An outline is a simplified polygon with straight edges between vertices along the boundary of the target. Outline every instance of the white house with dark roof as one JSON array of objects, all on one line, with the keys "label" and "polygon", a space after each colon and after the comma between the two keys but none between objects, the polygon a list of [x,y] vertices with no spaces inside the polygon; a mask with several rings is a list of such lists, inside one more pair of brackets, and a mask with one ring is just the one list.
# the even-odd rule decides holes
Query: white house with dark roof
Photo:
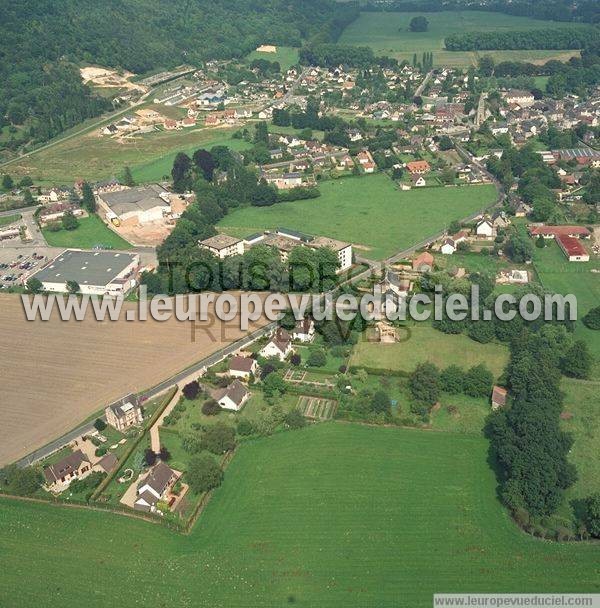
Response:
[{"label": "white house with dark roof", "polygon": [[153,512],[156,511],[156,504],[163,499],[176,482],[179,477],[178,473],[163,462],[159,462],[143,480],[139,484],[137,490],[137,497],[134,504],[135,509]]},{"label": "white house with dark roof", "polygon": [[214,398],[224,410],[239,411],[250,397],[250,393],[246,387],[238,380],[236,379],[225,388],[216,390],[213,394]]},{"label": "white house with dark roof", "polygon": [[268,343],[260,350],[259,354],[265,358],[276,357],[283,361],[292,351],[291,337],[287,331],[281,327],[276,330]]},{"label": "white house with dark roof", "polygon": [[312,342],[314,338],[315,334],[315,330],[314,321],[306,316],[305,318],[298,321],[297,322],[292,333],[292,339],[305,343]]}]

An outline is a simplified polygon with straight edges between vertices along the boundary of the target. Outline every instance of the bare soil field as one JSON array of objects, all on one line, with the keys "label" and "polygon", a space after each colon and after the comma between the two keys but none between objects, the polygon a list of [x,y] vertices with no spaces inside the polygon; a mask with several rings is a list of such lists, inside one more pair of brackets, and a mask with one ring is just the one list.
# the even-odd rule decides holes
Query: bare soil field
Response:
[{"label": "bare soil field", "polygon": [[[138,392],[151,387],[245,335],[236,321],[205,323],[205,330],[198,325],[192,342],[191,323],[174,320],[165,321],[127,322],[122,314],[122,320],[98,322],[90,315],[82,322],[63,322],[56,316],[47,322],[37,321],[29,322],[25,319],[19,295],[0,294],[0,359],[2,363],[0,394],[0,466],[17,459],[42,446],[81,423],[110,402],[131,391]],[[134,302],[124,304],[125,310],[138,307]],[[264,324],[259,321],[250,327],[250,331]]]}]

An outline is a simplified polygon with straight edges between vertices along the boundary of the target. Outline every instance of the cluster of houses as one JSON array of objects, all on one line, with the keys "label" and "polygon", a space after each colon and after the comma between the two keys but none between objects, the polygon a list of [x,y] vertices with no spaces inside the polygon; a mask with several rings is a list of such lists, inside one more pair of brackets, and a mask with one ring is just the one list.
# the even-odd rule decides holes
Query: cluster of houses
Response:
[{"label": "cluster of houses", "polygon": [[445,255],[451,255],[456,252],[459,246],[462,242],[475,241],[486,241],[493,240],[498,234],[498,230],[505,229],[511,224],[510,219],[504,211],[496,211],[490,216],[484,216],[477,221],[473,229],[463,228],[453,235],[449,235],[443,238],[438,246],[439,251]]},{"label": "cluster of houses", "polygon": [[568,130],[580,124],[585,124],[592,127],[600,125],[600,117],[599,96],[595,94],[586,99],[581,99],[567,96],[563,99],[557,100],[546,98],[536,100],[534,96],[530,91],[516,90],[507,90],[502,96],[506,106],[499,109],[501,119],[490,122],[490,128],[493,135],[507,134],[515,146],[523,145],[529,139],[539,134],[551,125],[559,130]]},{"label": "cluster of houses", "polygon": [[[94,472],[109,473],[118,465],[118,459],[109,451],[100,457],[95,455],[96,446],[85,436],[74,440],[72,444],[72,450],[67,456],[44,468],[45,488],[49,491],[57,494],[66,490],[73,481],[83,479]],[[139,426],[143,420],[143,413],[142,408],[137,398],[131,394],[107,406],[105,410],[106,422],[118,431],[124,433],[133,427]],[[106,441],[104,437],[95,431],[92,435]]]},{"label": "cluster of houses", "polygon": [[279,253],[282,262],[286,262],[291,251],[295,248],[301,246],[308,247],[313,249],[328,248],[336,252],[339,264],[337,271],[339,273],[349,269],[353,263],[353,252],[351,244],[322,236],[314,236],[283,228],[278,228],[274,231],[267,231],[250,235],[242,239],[224,234],[219,234],[198,242],[199,247],[206,249],[221,259],[237,255],[241,255],[250,248],[257,245],[267,245],[275,248]]}]

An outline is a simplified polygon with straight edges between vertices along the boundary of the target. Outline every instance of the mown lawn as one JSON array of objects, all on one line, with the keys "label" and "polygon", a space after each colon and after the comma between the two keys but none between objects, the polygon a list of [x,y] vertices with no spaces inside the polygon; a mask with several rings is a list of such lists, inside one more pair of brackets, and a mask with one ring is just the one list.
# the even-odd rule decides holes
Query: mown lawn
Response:
[{"label": "mown lawn", "polygon": [[112,231],[95,215],[90,216],[79,220],[79,225],[75,230],[69,231],[62,229],[57,232],[53,232],[46,229],[41,230],[49,246],[54,247],[77,248],[89,249],[98,246],[115,249],[130,249],[132,245]]},{"label": "mown lawn", "polygon": [[469,186],[450,188],[426,188],[407,191],[400,191],[386,174],[377,174],[371,176],[346,178],[326,181],[319,185],[321,196],[315,199],[276,204],[270,207],[250,207],[234,210],[219,223],[219,227],[223,232],[242,237],[254,232],[281,227],[293,229],[315,235],[324,235],[356,244],[356,254],[373,259],[382,259],[408,247],[446,228],[451,221],[463,218],[486,207],[495,200],[496,192],[493,185]]},{"label": "mown lawn", "polygon": [[508,360],[508,350],[505,345],[498,343],[479,344],[465,335],[451,335],[438,331],[426,323],[416,323],[398,333],[404,341],[388,344],[361,340],[356,346],[350,361],[351,366],[412,372],[418,363],[430,361],[442,368],[454,363],[465,369],[484,362],[497,378],[502,372]]},{"label": "mown lawn", "polygon": [[299,431],[283,433],[243,445],[226,472],[226,477],[190,536],[181,536],[157,525],[105,513],[0,499],[0,569],[0,604],[17,608],[46,605],[50,593],[53,604],[64,606],[120,606],[269,607],[289,605],[312,607],[367,606],[411,608],[431,607],[433,592],[600,592],[597,568],[600,549],[597,544],[557,544],[537,540],[519,532],[495,497],[495,479],[486,462],[487,442],[477,436],[331,423]]},{"label": "mown lawn", "polygon": [[564,60],[579,53],[575,51],[517,51],[453,52],[444,50],[444,38],[450,34],[477,31],[491,31],[524,30],[542,28],[556,28],[575,25],[537,20],[498,13],[474,11],[445,11],[425,14],[430,24],[426,32],[411,32],[407,30],[411,19],[422,13],[394,12],[363,12],[360,17],[345,29],[340,39],[340,43],[372,47],[376,53],[411,61],[415,52],[420,62],[423,52],[433,52],[435,65],[466,66],[476,64],[479,55],[490,54],[496,57],[497,61],[536,61],[557,58]]}]

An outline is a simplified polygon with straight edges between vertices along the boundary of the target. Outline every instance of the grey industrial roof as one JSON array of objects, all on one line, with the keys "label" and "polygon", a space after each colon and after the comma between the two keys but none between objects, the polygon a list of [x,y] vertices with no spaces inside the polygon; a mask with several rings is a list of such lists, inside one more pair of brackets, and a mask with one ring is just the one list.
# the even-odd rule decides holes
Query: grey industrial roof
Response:
[{"label": "grey industrial roof", "polygon": [[119,215],[134,211],[146,211],[157,206],[168,207],[169,203],[164,200],[160,195],[168,194],[168,191],[158,184],[150,184],[150,185],[136,187],[120,191],[101,194],[100,197],[113,212]]},{"label": "grey industrial roof", "polygon": [[32,275],[43,283],[65,283],[69,281],[75,281],[81,285],[93,285],[104,286],[108,284],[137,259],[134,254],[103,251],[91,252],[76,250],[66,250],[49,263],[49,265]]}]

